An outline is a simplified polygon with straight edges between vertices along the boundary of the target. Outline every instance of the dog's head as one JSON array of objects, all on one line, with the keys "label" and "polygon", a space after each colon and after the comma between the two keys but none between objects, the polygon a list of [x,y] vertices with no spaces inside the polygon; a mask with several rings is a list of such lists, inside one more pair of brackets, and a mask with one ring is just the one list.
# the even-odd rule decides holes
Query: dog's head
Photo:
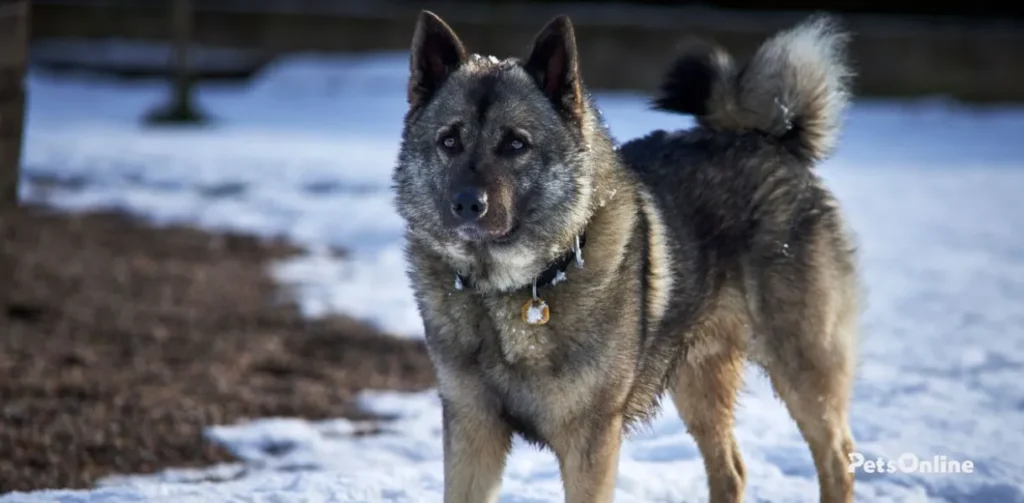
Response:
[{"label": "dog's head", "polygon": [[461,272],[472,274],[479,288],[505,290],[525,285],[555,257],[564,252],[590,216],[595,172],[593,141],[603,133],[582,86],[572,24],[566,16],[553,19],[538,35],[526,61],[469,55],[454,31],[436,15],[424,11],[418,19],[411,50],[407,113],[398,165],[394,175],[399,213],[407,220],[409,236],[439,253]]}]

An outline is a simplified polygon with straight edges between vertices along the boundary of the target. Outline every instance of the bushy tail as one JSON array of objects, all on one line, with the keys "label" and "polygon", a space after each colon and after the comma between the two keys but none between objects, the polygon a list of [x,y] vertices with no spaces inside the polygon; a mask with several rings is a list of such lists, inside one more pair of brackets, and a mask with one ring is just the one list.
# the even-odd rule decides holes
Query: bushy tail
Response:
[{"label": "bushy tail", "polygon": [[846,64],[845,47],[848,36],[838,30],[830,18],[818,15],[776,35],[764,43],[744,68],[737,69],[728,53],[722,48],[707,42],[692,42],[675,60],[660,88],[661,94],[653,103],[655,109],[694,115],[701,124],[717,130],[758,130],[776,138],[809,162],[820,161],[831,153],[837,141],[842,114],[849,101],[848,81],[852,75]]}]

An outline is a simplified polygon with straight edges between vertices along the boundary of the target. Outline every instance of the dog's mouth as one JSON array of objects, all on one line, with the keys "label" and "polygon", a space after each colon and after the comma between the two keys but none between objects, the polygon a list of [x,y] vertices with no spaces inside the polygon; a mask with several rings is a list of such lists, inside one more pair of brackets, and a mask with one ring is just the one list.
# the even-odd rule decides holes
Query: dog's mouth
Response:
[{"label": "dog's mouth", "polygon": [[514,222],[507,231],[491,241],[495,244],[506,244],[511,242],[516,236],[518,232],[520,227],[518,222]]},{"label": "dog's mouth", "polygon": [[514,239],[520,228],[518,221],[503,229],[496,229],[478,224],[464,224],[456,228],[454,232],[457,238],[462,241],[469,243],[483,245],[497,245],[508,244]]}]

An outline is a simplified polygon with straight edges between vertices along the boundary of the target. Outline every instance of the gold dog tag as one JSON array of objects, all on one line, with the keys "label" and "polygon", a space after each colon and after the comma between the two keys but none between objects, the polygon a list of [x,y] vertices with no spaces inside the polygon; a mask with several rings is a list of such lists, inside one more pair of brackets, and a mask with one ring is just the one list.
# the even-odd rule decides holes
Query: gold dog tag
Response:
[{"label": "gold dog tag", "polygon": [[529,300],[523,304],[521,311],[523,321],[532,325],[542,325],[547,323],[550,318],[550,311],[548,305],[542,300],[538,298],[534,298]]}]

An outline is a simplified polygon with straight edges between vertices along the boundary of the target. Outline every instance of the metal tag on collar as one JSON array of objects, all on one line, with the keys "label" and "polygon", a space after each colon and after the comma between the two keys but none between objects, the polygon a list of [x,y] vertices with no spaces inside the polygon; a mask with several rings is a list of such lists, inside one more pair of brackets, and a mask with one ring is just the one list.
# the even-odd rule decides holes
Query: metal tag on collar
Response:
[{"label": "metal tag on collar", "polygon": [[533,325],[545,325],[550,319],[550,310],[547,304],[537,296],[537,281],[535,277],[533,284],[532,298],[522,305],[521,315],[524,322]]}]

